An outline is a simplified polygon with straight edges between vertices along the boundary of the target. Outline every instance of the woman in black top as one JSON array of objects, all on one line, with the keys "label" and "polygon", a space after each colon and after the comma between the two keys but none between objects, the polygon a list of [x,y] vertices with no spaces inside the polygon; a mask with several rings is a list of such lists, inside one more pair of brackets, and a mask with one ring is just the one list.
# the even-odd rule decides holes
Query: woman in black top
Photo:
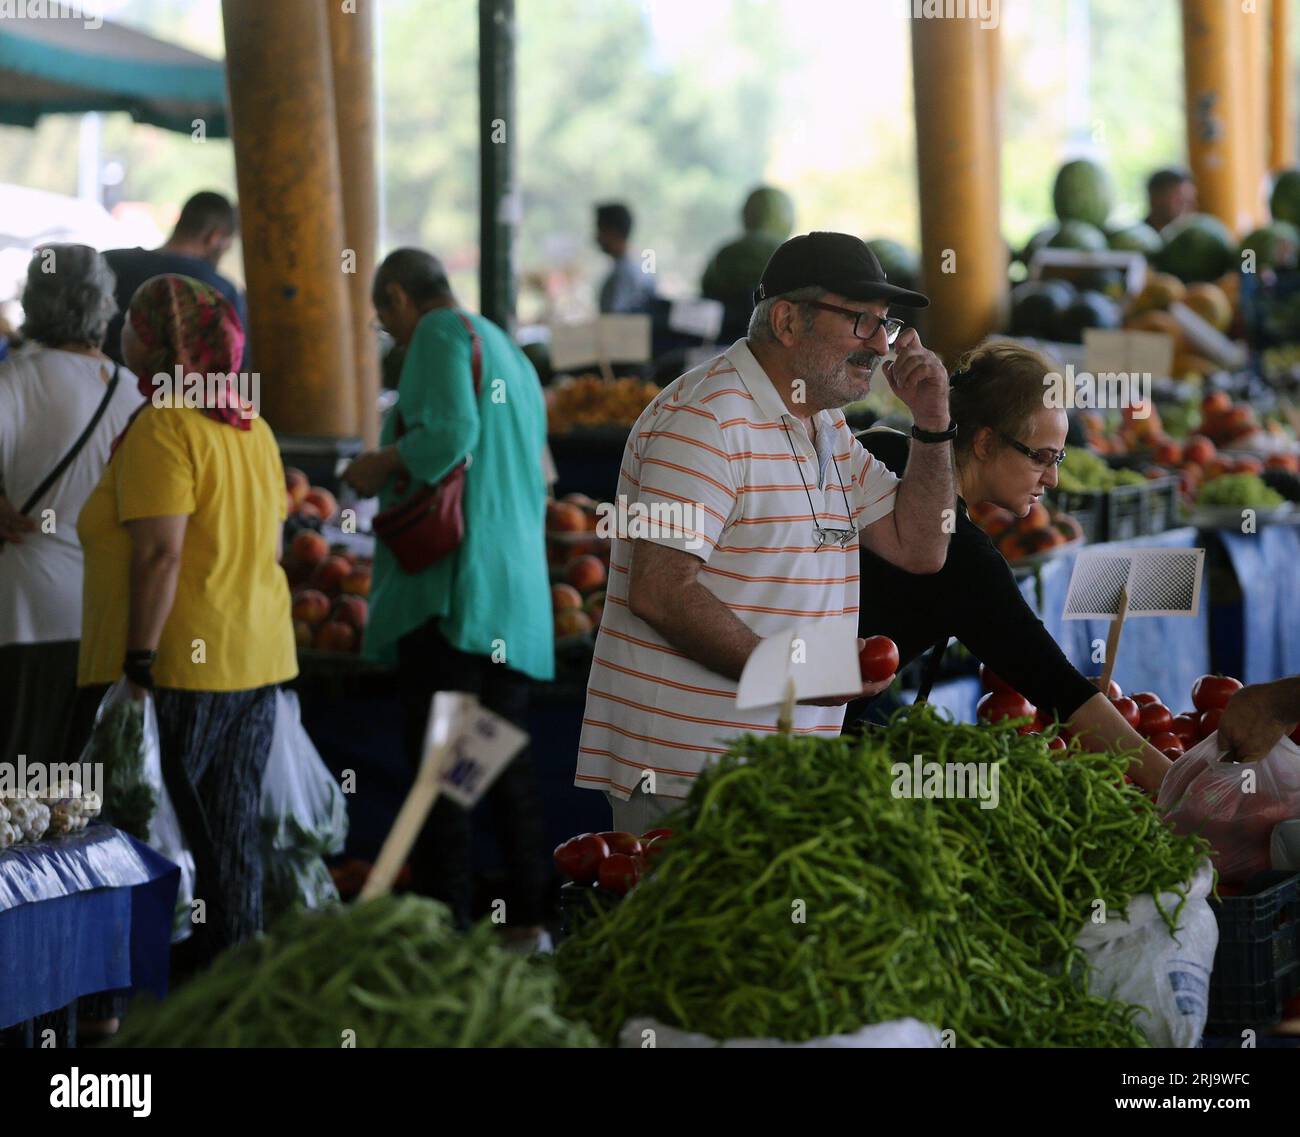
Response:
[{"label": "woman in black top", "polygon": [[[1026,515],[1045,490],[1055,486],[1068,426],[1065,411],[1045,406],[1044,376],[1055,371],[1054,364],[1036,352],[1011,342],[994,342],[972,350],[952,379],[950,405],[958,430],[955,446],[958,497],[947,561],[938,574],[909,574],[863,549],[860,556],[860,636],[887,635],[899,646],[900,667],[951,635],[1047,715],[1054,713],[1087,745],[1100,749],[1114,745],[1143,751],[1129,775],[1146,789],[1157,788],[1171,762],[1132,729],[1102,692],[1074,668],[1023,597],[1006,561],[967,513],[967,503],[992,502],[1020,516]],[[907,461],[909,439],[896,431],[873,429],[858,436],[865,448],[900,476]],[[847,722],[863,714],[865,703],[850,704]]]}]

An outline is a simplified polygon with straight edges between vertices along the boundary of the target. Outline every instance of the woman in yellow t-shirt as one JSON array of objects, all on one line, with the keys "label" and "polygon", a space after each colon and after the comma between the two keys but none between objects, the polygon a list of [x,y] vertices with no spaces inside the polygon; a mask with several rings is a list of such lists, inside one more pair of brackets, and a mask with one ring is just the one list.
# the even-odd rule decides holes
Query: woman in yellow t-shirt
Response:
[{"label": "woman in yellow t-shirt", "polygon": [[[151,278],[135,293],[123,328],[122,351],[149,402],[126,428],[100,482],[79,516],[78,531],[85,553],[83,621],[78,680],[91,698],[124,675],[137,698],[152,692],[157,709],[165,779],[197,863],[196,895],[207,899],[206,923],[196,925],[194,953],[199,963],[260,930],[262,920],[259,827],[261,783],[272,741],[276,685],[297,675],[287,579],[277,563],[285,502],[283,469],[271,430],[241,398],[231,369],[242,353],[244,333],[232,305],[212,288],[186,276],[168,275]],[[206,379],[201,399],[194,387],[172,405],[176,377],[196,374]]]}]

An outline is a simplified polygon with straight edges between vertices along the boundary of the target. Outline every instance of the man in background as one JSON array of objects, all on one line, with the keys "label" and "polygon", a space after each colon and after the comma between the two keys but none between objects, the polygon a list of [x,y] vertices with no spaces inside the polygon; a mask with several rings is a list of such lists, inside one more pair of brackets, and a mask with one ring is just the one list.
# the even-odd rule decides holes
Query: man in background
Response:
[{"label": "man in background", "polygon": [[[117,362],[122,363],[120,339],[123,317],[135,292],[142,283],[157,275],[173,273],[188,276],[210,285],[229,299],[236,309],[247,336],[247,313],[244,297],[235,284],[217,271],[217,266],[230,247],[237,232],[237,216],[235,208],[227,198],[213,191],[201,191],[186,200],[172,234],[160,249],[148,250],[139,247],[106,251],[104,255],[117,280],[115,295],[119,312],[109,325],[103,350]],[[249,357],[246,340],[244,362]]]},{"label": "man in background", "polygon": [[596,206],[596,242],[601,251],[612,259],[613,267],[601,286],[599,294],[599,309],[601,313],[649,313],[655,296],[654,274],[645,271],[640,261],[629,254],[629,240],[633,225],[633,216],[627,206],[621,203],[606,203]]},{"label": "man in background", "polygon": [[1158,232],[1174,220],[1197,209],[1197,187],[1190,173],[1180,168],[1164,168],[1153,173],[1148,180],[1147,187],[1149,206],[1145,222]]}]

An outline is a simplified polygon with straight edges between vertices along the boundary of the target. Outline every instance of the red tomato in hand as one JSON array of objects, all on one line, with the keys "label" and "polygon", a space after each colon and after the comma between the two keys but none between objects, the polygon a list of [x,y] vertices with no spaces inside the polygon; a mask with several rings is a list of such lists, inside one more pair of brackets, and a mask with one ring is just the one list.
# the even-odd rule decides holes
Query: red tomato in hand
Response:
[{"label": "red tomato in hand", "polygon": [[1171,732],[1160,732],[1152,735],[1149,739],[1150,744],[1172,759],[1177,756],[1181,756],[1185,749],[1179,736]]},{"label": "red tomato in hand", "polygon": [[1243,684],[1234,678],[1222,676],[1206,675],[1197,680],[1192,689],[1192,701],[1197,710],[1205,711],[1224,708],[1234,693],[1242,688]]},{"label": "red tomato in hand", "polygon": [[624,832],[603,832],[596,835],[608,846],[610,855],[619,854],[634,856],[642,852],[642,844],[635,834]]},{"label": "red tomato in hand", "polygon": [[1160,703],[1144,705],[1140,709],[1140,719],[1138,731],[1148,738],[1156,734],[1171,731],[1173,723],[1173,716],[1169,709]]},{"label": "red tomato in hand", "polygon": [[637,858],[623,853],[613,853],[599,866],[598,879],[599,887],[619,895],[625,895],[639,880],[641,869]]},{"label": "red tomato in hand", "polygon": [[1143,691],[1134,694],[1130,697],[1140,706],[1152,704],[1159,704],[1162,702],[1158,695],[1152,692]]},{"label": "red tomato in hand", "polygon": [[596,880],[599,868],[610,852],[607,844],[599,835],[585,834],[562,843],[554,852],[554,861],[561,873],[577,883],[588,884]]},{"label": "red tomato in hand", "polygon": [[1190,749],[1199,739],[1199,727],[1200,713],[1189,714],[1185,713],[1174,717],[1172,722],[1171,731],[1180,738],[1184,749]]},{"label": "red tomato in hand", "polygon": [[1223,712],[1221,708],[1214,708],[1204,712],[1201,716],[1198,731],[1199,739],[1205,739],[1217,731],[1219,722]]},{"label": "red tomato in hand", "polygon": [[859,653],[860,672],[864,682],[880,682],[891,678],[897,671],[899,664],[899,654],[897,646],[891,638],[877,634],[866,639]]},{"label": "red tomato in hand", "polygon": [[1122,697],[1111,700],[1116,709],[1130,726],[1137,730],[1140,725],[1140,707],[1133,698]]},{"label": "red tomato in hand", "polygon": [[[983,721],[996,722],[1010,718],[1035,718],[1036,708],[1022,696],[1014,692],[997,691],[988,693],[980,699],[977,708],[977,717]],[[1032,730],[1032,724],[1027,728]]]}]

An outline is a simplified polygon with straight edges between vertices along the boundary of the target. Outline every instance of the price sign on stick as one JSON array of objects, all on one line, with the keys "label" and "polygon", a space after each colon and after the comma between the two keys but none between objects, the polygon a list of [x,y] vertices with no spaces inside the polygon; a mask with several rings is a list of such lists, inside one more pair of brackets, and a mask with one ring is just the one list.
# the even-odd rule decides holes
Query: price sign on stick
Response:
[{"label": "price sign on stick", "polygon": [[835,620],[799,626],[764,639],[749,657],[738,685],[736,704],[739,710],[782,704],[781,722],[783,729],[788,729],[797,699],[830,697],[857,693],[861,687],[860,669],[857,656],[856,622],[852,620]]},{"label": "price sign on stick", "polygon": [[651,357],[651,321],[649,316],[637,314],[602,315],[587,321],[551,325],[550,351],[551,367],[560,371],[597,364],[607,379],[612,377],[611,362],[630,363],[647,362]]},{"label": "price sign on stick", "polygon": [[1113,623],[1108,637],[1106,663],[1098,686],[1105,692],[1116,661],[1120,635],[1125,619],[1146,616],[1196,616],[1199,610],[1205,549],[1124,549],[1104,548],[1083,550],[1075,560],[1063,614],[1066,619],[1111,619]]},{"label": "price sign on stick", "polygon": [[360,895],[361,901],[387,893],[408,855],[440,791],[466,808],[471,808],[528,740],[525,733],[480,705],[474,695],[439,691],[434,697],[426,730],[424,755],[415,780],[397,816]]}]

